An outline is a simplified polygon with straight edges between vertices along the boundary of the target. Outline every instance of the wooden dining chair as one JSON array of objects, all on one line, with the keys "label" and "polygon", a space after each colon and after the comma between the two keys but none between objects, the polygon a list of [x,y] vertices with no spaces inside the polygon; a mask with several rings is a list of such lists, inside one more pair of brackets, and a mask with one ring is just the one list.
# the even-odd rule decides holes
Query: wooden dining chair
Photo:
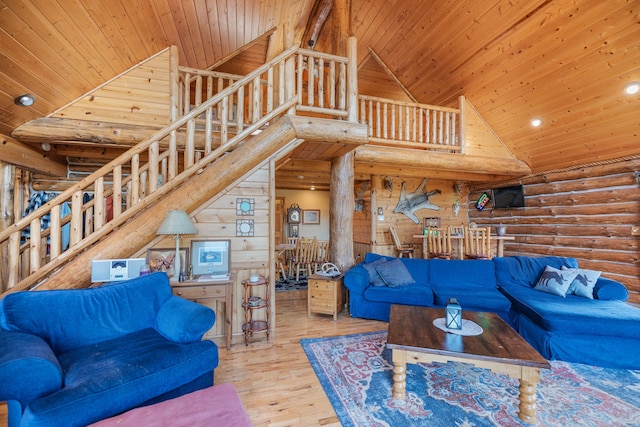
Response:
[{"label": "wooden dining chair", "polygon": [[473,228],[469,227],[465,227],[464,242],[464,257],[467,259],[492,259],[491,250],[491,240],[490,227],[479,227]]},{"label": "wooden dining chair", "polygon": [[312,274],[319,270],[323,264],[329,262],[329,240],[318,240],[316,244],[314,259],[312,268],[313,272]]},{"label": "wooden dining chair", "polygon": [[314,261],[316,244],[318,239],[314,238],[310,240],[300,238],[297,242],[295,258],[293,263],[296,269],[296,282],[300,281],[300,272],[304,271],[306,276],[313,274],[312,269]]},{"label": "wooden dining chair", "polygon": [[414,248],[410,245],[402,243],[400,239],[394,226],[390,226],[389,231],[392,237],[394,244],[397,257],[402,257],[406,255],[409,258],[413,258]]},{"label": "wooden dining chair", "polygon": [[465,227],[463,223],[459,225],[451,225],[448,227],[451,240],[452,244],[452,258],[460,259],[464,259],[464,231]]},{"label": "wooden dining chair", "polygon": [[452,247],[449,229],[444,227],[439,228],[431,227],[427,231],[427,235],[429,258],[451,259],[452,255]]}]

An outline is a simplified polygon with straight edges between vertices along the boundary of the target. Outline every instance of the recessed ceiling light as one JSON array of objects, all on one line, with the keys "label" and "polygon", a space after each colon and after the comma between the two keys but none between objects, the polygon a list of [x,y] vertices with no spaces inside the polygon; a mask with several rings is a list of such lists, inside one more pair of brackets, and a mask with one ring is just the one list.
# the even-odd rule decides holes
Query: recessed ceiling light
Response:
[{"label": "recessed ceiling light", "polygon": [[33,105],[35,102],[35,96],[30,94],[24,94],[15,98],[14,101],[15,104],[21,106],[28,106],[26,107]]},{"label": "recessed ceiling light", "polygon": [[625,93],[629,95],[633,95],[639,92],[640,90],[640,82],[632,82],[625,85],[624,89]]},{"label": "recessed ceiling light", "polygon": [[542,119],[538,118],[535,118],[530,121],[531,126],[535,127],[539,127],[542,123]]}]

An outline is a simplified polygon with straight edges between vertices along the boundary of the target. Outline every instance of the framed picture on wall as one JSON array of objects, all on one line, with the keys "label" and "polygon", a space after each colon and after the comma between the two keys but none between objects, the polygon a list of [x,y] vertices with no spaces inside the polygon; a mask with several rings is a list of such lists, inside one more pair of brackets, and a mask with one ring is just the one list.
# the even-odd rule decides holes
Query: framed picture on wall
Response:
[{"label": "framed picture on wall", "polygon": [[[172,278],[175,274],[175,248],[152,248],[147,250],[146,258],[146,262],[149,266],[151,272],[166,272],[168,277]],[[180,265],[183,272],[188,263],[189,248],[180,248],[179,252],[180,254]]]},{"label": "framed picture on wall", "polygon": [[320,224],[320,210],[303,210],[303,224]]},{"label": "framed picture on wall", "polygon": [[191,260],[192,274],[195,276],[202,275],[221,276],[229,274],[230,256],[230,240],[192,240],[191,245],[191,250],[192,256]]}]

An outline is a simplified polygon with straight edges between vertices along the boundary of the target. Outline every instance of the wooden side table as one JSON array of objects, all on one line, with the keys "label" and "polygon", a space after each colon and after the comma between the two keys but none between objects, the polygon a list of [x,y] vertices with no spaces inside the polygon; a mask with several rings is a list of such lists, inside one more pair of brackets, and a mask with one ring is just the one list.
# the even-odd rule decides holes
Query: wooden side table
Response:
[{"label": "wooden side table", "polygon": [[[270,311],[271,309],[269,299],[269,280],[262,277],[256,282],[252,282],[248,280],[243,280],[242,284],[244,288],[244,301],[242,304],[245,316],[245,322],[242,327],[244,333],[245,345],[248,345],[248,338],[255,333],[266,332],[267,341],[269,340],[270,328]],[[264,320],[258,320],[253,317],[261,310],[264,310]],[[264,294],[260,296],[260,287],[264,287]]]},{"label": "wooden side table", "polygon": [[334,277],[328,276],[323,276],[318,274],[314,274],[308,277],[308,317],[311,318],[312,313],[329,314],[333,316],[333,320],[337,322],[337,315],[344,307],[346,300],[346,293],[343,286],[343,274]]},{"label": "wooden side table", "polygon": [[[171,283],[173,294],[209,307],[215,311],[217,301],[223,300],[225,303],[225,315],[224,319],[225,325],[225,342],[227,350],[231,348],[232,336],[233,293],[234,276],[230,274],[229,279],[200,281],[196,280],[191,280],[180,282]],[[205,334],[203,338],[208,339],[212,338],[214,327]],[[221,320],[217,318],[216,321]]]}]

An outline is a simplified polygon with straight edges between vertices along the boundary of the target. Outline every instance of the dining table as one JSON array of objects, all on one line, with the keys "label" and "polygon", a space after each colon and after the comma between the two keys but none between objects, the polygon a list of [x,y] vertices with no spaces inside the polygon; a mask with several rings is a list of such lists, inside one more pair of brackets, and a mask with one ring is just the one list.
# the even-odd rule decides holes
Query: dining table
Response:
[{"label": "dining table", "polygon": [[[497,235],[491,234],[491,240],[497,241],[496,250],[496,257],[504,257],[504,241],[514,241],[516,236],[502,235]],[[452,245],[456,245],[459,259],[464,259],[464,235],[451,235]],[[428,241],[428,235],[424,234],[417,234],[412,237],[422,239],[422,256],[425,260],[429,258]]]},{"label": "dining table", "polygon": [[292,251],[296,249],[296,243],[282,243],[280,244],[276,244],[275,248],[276,256],[277,268],[280,272],[281,276],[284,280],[288,280],[288,277],[284,268],[283,262],[281,257],[288,251]]}]

